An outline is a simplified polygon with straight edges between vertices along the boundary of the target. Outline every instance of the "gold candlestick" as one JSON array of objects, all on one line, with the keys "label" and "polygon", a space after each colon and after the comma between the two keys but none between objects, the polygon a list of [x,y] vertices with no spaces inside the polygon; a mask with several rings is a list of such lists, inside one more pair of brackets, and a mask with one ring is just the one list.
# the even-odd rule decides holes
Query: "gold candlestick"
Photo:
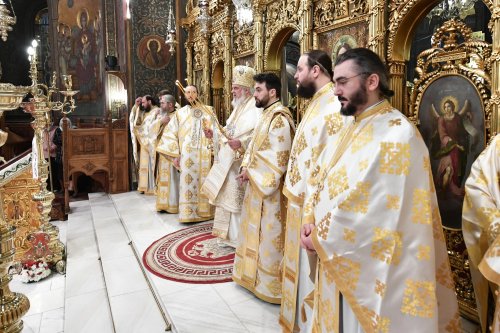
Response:
[{"label": "gold candlestick", "polygon": [[[43,133],[47,126],[47,118],[48,114],[51,110],[60,111],[65,114],[69,114],[76,108],[73,96],[79,91],[72,91],[72,82],[71,75],[63,75],[65,90],[61,91],[57,91],[57,74],[53,74],[50,88],[43,84],[37,83],[37,61],[36,50],[37,44],[35,40],[32,45],[28,50],[30,65],[30,76],[32,83],[30,90],[33,97],[29,102],[24,105],[25,112],[30,113],[34,119],[32,123],[35,132],[34,139],[33,163],[36,163],[33,176],[39,179],[40,183],[40,191],[33,195],[33,199],[37,204],[38,209],[40,213],[40,231],[45,233],[50,236],[49,248],[51,253],[44,258],[46,262],[54,266],[59,273],[65,272],[65,247],[59,239],[59,232],[58,228],[51,224],[49,215],[52,207],[52,202],[55,197],[53,193],[47,190],[48,168],[49,162],[43,157],[43,143],[44,137]],[[59,92],[63,97],[63,101],[54,101],[53,99]]]},{"label": "gold candlestick", "polygon": [[2,224],[0,226],[0,331],[2,332],[15,333],[23,331],[23,322],[21,319],[27,312],[30,306],[30,302],[26,296],[20,293],[12,292],[9,287],[9,284],[12,279],[8,271],[13,262],[15,252],[14,243],[15,227]]}]

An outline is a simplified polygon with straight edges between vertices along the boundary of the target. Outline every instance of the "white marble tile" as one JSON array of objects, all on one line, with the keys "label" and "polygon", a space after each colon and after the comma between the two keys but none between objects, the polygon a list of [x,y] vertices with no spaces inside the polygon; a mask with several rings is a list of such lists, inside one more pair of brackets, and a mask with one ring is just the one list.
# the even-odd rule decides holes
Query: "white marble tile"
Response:
[{"label": "white marble tile", "polygon": [[117,218],[118,216],[111,201],[106,201],[108,202],[96,204],[92,204],[92,214],[94,217],[98,217],[102,219],[111,218]]},{"label": "white marble tile", "polygon": [[216,291],[226,303],[226,304],[231,305],[246,301],[255,297],[252,293],[245,289],[239,286],[234,282],[223,283],[213,284],[213,287]]},{"label": "white marble tile", "polygon": [[251,323],[243,322],[244,326],[248,329],[249,332],[254,333],[281,333],[282,329],[280,325],[278,324],[270,326],[271,325],[267,325],[267,323],[263,323],[263,325],[256,325]]},{"label": "white marble tile", "polygon": [[161,332],[164,332],[166,326],[165,322],[151,293],[149,290],[145,290],[137,292],[111,297],[110,301],[116,332],[121,333]]},{"label": "white marble tile", "polygon": [[108,260],[126,257],[132,256],[133,254],[129,241],[123,229],[121,232],[113,234],[98,235],[98,243],[99,251],[102,260]]},{"label": "white marble tile", "polygon": [[66,290],[66,297],[71,297],[103,289],[105,288],[100,261],[96,258],[73,259],[70,257],[67,262],[66,285],[65,292]]},{"label": "white marble tile", "polygon": [[169,313],[176,328],[180,333],[197,332],[211,333],[212,332],[248,332],[241,321],[237,318],[231,310],[210,285],[201,285],[176,293],[171,296],[163,296],[162,300]]},{"label": "white marble tile", "polygon": [[[195,288],[197,285],[187,283],[183,283],[175,281],[164,279],[157,276],[153,274],[148,271],[147,273],[150,279],[158,293],[164,300],[168,300],[171,297],[182,297],[181,291],[182,292],[188,289]],[[175,294],[179,293],[178,295]]]},{"label": "white marble tile", "polygon": [[22,318],[23,322],[23,328],[22,333],[39,333],[41,322],[42,315],[40,312],[39,314],[29,315],[30,316],[25,316]]},{"label": "white marble tile", "polygon": [[75,259],[96,259],[99,257],[98,250],[94,233],[92,233],[85,236],[77,237],[72,239],[72,235],[68,235],[69,238],[66,245],[67,252],[68,258]]},{"label": "white marble tile", "polygon": [[30,304],[30,308],[26,315],[28,316],[60,308],[64,306],[64,289],[57,289],[55,290],[51,290],[25,295],[29,298]]},{"label": "white marble tile", "polygon": [[41,321],[40,329],[39,333],[51,333],[64,332],[64,308],[60,308],[54,310],[48,311],[43,313]]},{"label": "white marble tile", "polygon": [[107,289],[110,297],[147,289],[147,284],[135,256],[131,256],[109,260],[102,260],[103,268],[105,276]]},{"label": "white marble tile", "polygon": [[124,233],[125,231],[118,217],[113,218],[109,218],[103,219],[94,217],[94,225],[97,235],[112,234],[122,232]]},{"label": "white marble tile", "polygon": [[249,327],[260,327],[268,329],[276,329],[276,333],[281,331],[279,323],[279,312],[280,306],[265,302],[255,297],[248,300],[230,305],[231,309],[242,322]]},{"label": "white marble tile", "polygon": [[60,289],[64,289],[66,284],[66,276],[62,274],[56,273],[58,272],[53,272],[50,277],[51,283],[50,288],[51,290]]},{"label": "white marble tile", "polygon": [[87,333],[92,332],[107,333],[111,333],[114,331],[108,302],[106,293],[104,289],[92,292],[73,297],[67,298],[65,305],[65,315],[64,332],[71,333]]}]

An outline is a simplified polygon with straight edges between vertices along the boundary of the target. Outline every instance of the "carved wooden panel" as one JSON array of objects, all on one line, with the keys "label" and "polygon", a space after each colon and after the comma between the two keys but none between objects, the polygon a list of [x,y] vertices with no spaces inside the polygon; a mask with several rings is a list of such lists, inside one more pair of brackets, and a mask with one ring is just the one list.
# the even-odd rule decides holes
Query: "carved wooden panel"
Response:
[{"label": "carved wooden panel", "polygon": [[16,227],[16,233],[14,239],[14,245],[16,248],[15,261],[22,261],[26,252],[31,249],[31,243],[27,240],[27,236],[32,233],[39,230],[40,214],[38,211],[36,203],[32,201],[32,195],[39,191],[39,181],[32,179],[31,167],[27,167],[20,175],[13,179],[0,189],[1,209],[6,224]]},{"label": "carved wooden panel", "polygon": [[128,165],[128,133],[126,129],[120,130],[113,130],[112,134],[113,136],[113,178],[111,181],[111,193],[125,192],[129,190]]},{"label": "carved wooden panel", "polygon": [[72,134],[69,137],[70,157],[76,157],[80,156],[84,157],[90,155],[103,155],[103,158],[108,152],[108,146],[105,142],[107,129],[103,128],[96,128],[94,129],[75,129],[68,131]]}]

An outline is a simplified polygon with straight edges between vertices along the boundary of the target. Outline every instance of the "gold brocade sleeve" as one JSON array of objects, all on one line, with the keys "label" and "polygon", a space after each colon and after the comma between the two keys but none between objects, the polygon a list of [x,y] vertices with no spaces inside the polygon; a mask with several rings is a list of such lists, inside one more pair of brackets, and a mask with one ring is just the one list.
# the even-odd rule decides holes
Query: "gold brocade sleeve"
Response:
[{"label": "gold brocade sleeve", "polygon": [[251,151],[248,157],[247,168],[247,173],[250,180],[250,184],[254,188],[264,197],[268,196],[276,191],[279,187],[281,182],[281,178],[285,172],[287,167],[293,135],[293,128],[286,117],[280,113],[276,113],[267,127],[269,129],[265,137],[259,137],[263,133],[256,133],[255,141]]},{"label": "gold brocade sleeve", "polygon": [[487,320],[488,306],[488,284],[487,279],[498,285],[500,281],[499,276],[500,269],[498,251],[500,240],[498,236],[500,219],[499,209],[500,199],[498,177],[498,173],[500,169],[500,159],[498,146],[500,142],[500,137],[497,135],[488,148],[484,150],[471,167],[471,171],[465,185],[465,198],[463,206],[462,223],[462,229],[470,261],[470,267],[480,320],[484,332],[488,326]]},{"label": "gold brocade sleeve", "polygon": [[317,199],[312,207],[315,225],[312,235],[312,240],[318,255],[318,277],[315,298],[315,323],[322,327],[321,332],[326,332],[333,311],[323,314],[322,306],[330,301],[333,309],[336,303],[333,290],[338,290],[349,305],[365,332],[374,332],[374,327],[385,327],[385,332],[402,332],[409,327],[418,327],[418,332],[446,332],[459,331],[458,308],[442,230],[436,195],[433,187],[428,150],[418,131],[399,111],[386,108],[387,103],[382,103],[364,118],[357,120],[358,126],[340,143],[322,177],[317,192]]},{"label": "gold brocade sleeve", "polygon": [[159,108],[155,108],[149,112],[141,124],[134,127],[135,133],[141,145],[141,146],[151,148],[152,143],[150,139],[150,135],[154,124],[156,120],[156,117],[159,112]]},{"label": "gold brocade sleeve", "polygon": [[180,151],[179,128],[180,128],[179,123],[178,112],[176,112],[164,130],[161,138],[156,148],[157,152],[171,158],[175,158],[180,156]]}]

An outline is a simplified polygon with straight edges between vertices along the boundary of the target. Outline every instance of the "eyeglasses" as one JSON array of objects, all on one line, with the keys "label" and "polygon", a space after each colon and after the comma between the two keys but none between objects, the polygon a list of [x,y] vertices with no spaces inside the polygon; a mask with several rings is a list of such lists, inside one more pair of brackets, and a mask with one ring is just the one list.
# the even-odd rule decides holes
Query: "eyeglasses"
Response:
[{"label": "eyeglasses", "polygon": [[339,87],[346,85],[348,82],[350,80],[356,77],[363,75],[370,75],[373,73],[367,72],[362,72],[350,77],[342,77],[334,81],[335,85]]}]

